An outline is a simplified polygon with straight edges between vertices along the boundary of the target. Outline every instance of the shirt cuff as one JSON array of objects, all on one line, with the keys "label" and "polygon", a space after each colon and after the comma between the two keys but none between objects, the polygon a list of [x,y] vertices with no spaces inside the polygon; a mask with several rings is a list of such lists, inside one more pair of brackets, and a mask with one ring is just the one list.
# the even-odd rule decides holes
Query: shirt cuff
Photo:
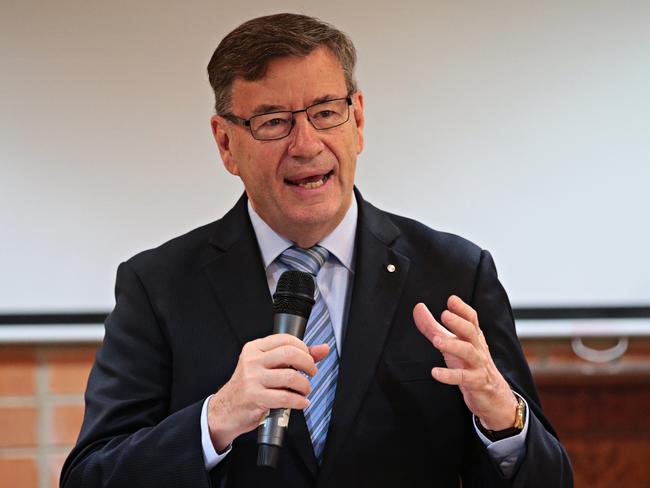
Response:
[{"label": "shirt cuff", "polygon": [[474,428],[482,442],[487,447],[488,453],[493,460],[497,463],[503,474],[507,478],[512,478],[519,463],[523,458],[526,451],[526,447],[525,443],[529,424],[529,410],[527,402],[517,393],[513,392],[519,399],[520,397],[526,406],[526,410],[523,429],[520,433],[514,436],[492,442],[480,431],[474,422]]},{"label": "shirt cuff", "polygon": [[201,440],[205,467],[207,471],[211,470],[223,460],[229,453],[232,449],[232,445],[229,445],[227,449],[221,454],[217,453],[212,442],[210,435],[208,423],[208,416],[207,409],[208,403],[212,395],[210,395],[204,402],[202,407],[200,420],[201,432]]}]

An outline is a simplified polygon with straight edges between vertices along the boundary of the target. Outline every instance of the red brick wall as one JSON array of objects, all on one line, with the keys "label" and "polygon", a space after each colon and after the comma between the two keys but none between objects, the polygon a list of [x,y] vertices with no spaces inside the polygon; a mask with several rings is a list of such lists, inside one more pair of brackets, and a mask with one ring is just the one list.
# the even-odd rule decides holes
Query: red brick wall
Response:
[{"label": "red brick wall", "polygon": [[76,439],[83,416],[83,394],[97,345],[85,346],[0,346],[0,488],[34,488],[57,487],[61,465]]}]

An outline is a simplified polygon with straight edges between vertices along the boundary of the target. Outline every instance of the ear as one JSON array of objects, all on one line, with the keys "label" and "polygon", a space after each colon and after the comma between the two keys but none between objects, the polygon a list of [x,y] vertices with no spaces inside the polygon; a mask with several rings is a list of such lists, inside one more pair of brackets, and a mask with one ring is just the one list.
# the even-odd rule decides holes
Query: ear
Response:
[{"label": "ear", "polygon": [[239,176],[239,170],[234,158],[231,144],[232,140],[232,128],[230,123],[222,117],[218,115],[211,116],[211,127],[214,139],[218,147],[223,164],[227,171],[234,175]]},{"label": "ear", "polygon": [[364,99],[362,91],[358,91],[352,96],[354,112],[353,115],[356,124],[357,136],[357,154],[361,153],[363,149],[364,145],[364,140],[363,131],[365,123],[364,108]]}]

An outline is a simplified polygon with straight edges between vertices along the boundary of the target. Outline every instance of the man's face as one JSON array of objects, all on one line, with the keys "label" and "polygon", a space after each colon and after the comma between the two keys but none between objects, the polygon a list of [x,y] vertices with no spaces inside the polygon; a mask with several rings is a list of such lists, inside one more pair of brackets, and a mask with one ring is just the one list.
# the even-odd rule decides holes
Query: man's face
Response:
[{"label": "man's face", "polygon": [[[308,120],[305,113],[295,114],[295,124],[290,134],[284,139],[268,141],[255,140],[247,127],[231,123],[218,116],[212,117],[212,127],[224,164],[228,171],[242,179],[248,196],[256,212],[278,233],[303,246],[311,246],[330,233],[343,218],[351,203],[357,156],[363,148],[363,98],[361,93],[355,93],[348,122],[332,129],[316,130]],[[299,110],[325,99],[343,98],[348,94],[340,63],[327,48],[321,47],[305,57],[286,57],[270,61],[265,77],[256,81],[234,80],[232,91],[232,114],[246,119],[264,112],[279,110]]]}]

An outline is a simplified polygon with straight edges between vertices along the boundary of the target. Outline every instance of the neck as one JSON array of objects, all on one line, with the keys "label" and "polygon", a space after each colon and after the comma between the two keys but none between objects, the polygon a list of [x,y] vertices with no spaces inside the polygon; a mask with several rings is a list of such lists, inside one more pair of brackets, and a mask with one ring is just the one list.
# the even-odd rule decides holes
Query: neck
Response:
[{"label": "neck", "polygon": [[275,233],[282,237],[291,241],[296,245],[304,249],[312,247],[322,241],[338,227],[344,219],[349,211],[352,203],[352,197],[351,197],[343,212],[341,212],[326,222],[302,223],[293,224],[285,221],[281,227],[274,219],[266,218],[258,210],[252,201],[249,202],[257,214]]},{"label": "neck", "polygon": [[340,223],[345,215],[333,222],[328,222],[327,225],[301,226],[297,228],[286,229],[276,229],[273,225],[269,224],[275,232],[293,242],[298,246],[304,249],[312,247],[320,242],[336,228]]}]

